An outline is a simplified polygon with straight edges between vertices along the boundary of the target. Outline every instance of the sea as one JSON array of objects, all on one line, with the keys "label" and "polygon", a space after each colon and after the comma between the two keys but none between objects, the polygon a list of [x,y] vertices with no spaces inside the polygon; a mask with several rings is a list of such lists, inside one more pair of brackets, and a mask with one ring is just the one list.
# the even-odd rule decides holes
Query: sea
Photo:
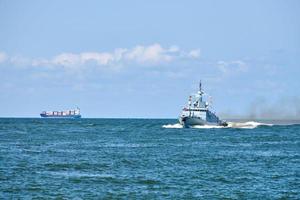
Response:
[{"label": "sea", "polygon": [[23,118],[0,118],[0,199],[300,199],[300,121],[271,121],[265,122],[253,121],[229,122],[229,127],[225,128],[210,126],[186,128],[182,128],[176,119],[57,119]]}]

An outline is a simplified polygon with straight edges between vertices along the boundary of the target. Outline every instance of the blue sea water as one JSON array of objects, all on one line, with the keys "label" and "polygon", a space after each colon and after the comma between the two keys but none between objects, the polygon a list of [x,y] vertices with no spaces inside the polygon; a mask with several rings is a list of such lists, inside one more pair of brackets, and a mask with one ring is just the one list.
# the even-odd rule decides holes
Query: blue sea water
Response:
[{"label": "blue sea water", "polygon": [[51,198],[64,199],[300,199],[300,125],[262,125],[249,128],[179,128],[176,120],[150,119],[81,119],[77,120],[63,119],[19,119],[1,118],[0,123],[0,199],[47,199]]}]

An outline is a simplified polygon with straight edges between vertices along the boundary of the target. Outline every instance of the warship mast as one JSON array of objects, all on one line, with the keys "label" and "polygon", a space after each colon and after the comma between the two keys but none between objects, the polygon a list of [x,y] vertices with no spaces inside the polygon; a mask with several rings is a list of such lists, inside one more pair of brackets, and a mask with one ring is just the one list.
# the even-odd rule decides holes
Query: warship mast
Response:
[{"label": "warship mast", "polygon": [[202,84],[200,79],[199,88],[199,92],[198,92],[200,96],[200,102],[202,102],[203,98],[202,100],[202,96],[204,93],[202,90]]}]

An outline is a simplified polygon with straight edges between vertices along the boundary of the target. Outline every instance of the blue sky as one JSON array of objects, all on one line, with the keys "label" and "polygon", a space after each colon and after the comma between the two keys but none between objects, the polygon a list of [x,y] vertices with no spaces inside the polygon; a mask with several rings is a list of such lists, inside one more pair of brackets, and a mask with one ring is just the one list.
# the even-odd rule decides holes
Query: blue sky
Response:
[{"label": "blue sky", "polygon": [[0,0],[0,116],[37,117],[42,110],[56,110],[80,107],[84,117],[127,117],[176,118],[187,101],[188,96],[197,89],[199,80],[203,82],[204,88],[213,98],[213,109],[224,117],[289,118],[300,118],[300,83],[299,79],[300,69],[300,2],[295,0],[275,1],[256,0],[248,1],[135,1],[38,1],[30,0],[26,1]]}]

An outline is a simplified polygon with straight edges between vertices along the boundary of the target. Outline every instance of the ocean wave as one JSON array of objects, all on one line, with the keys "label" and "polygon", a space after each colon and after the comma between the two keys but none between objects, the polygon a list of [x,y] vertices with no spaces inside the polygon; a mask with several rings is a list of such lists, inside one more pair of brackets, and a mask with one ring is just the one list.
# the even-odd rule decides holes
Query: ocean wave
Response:
[{"label": "ocean wave", "polygon": [[[249,121],[245,122],[227,122],[228,124],[228,126],[224,127],[226,126],[210,125],[196,125],[189,127],[191,128],[204,129],[221,128],[236,128],[251,129],[255,128],[259,126],[273,126],[273,124],[262,123],[253,121]],[[183,126],[181,124],[177,123],[175,124],[168,124],[161,126],[164,128],[183,128]]]},{"label": "ocean wave", "polygon": [[90,173],[78,172],[74,171],[70,172],[66,171],[67,172],[49,172],[49,174],[56,176],[72,177],[85,178],[115,178],[115,176],[111,174],[102,174]]}]

